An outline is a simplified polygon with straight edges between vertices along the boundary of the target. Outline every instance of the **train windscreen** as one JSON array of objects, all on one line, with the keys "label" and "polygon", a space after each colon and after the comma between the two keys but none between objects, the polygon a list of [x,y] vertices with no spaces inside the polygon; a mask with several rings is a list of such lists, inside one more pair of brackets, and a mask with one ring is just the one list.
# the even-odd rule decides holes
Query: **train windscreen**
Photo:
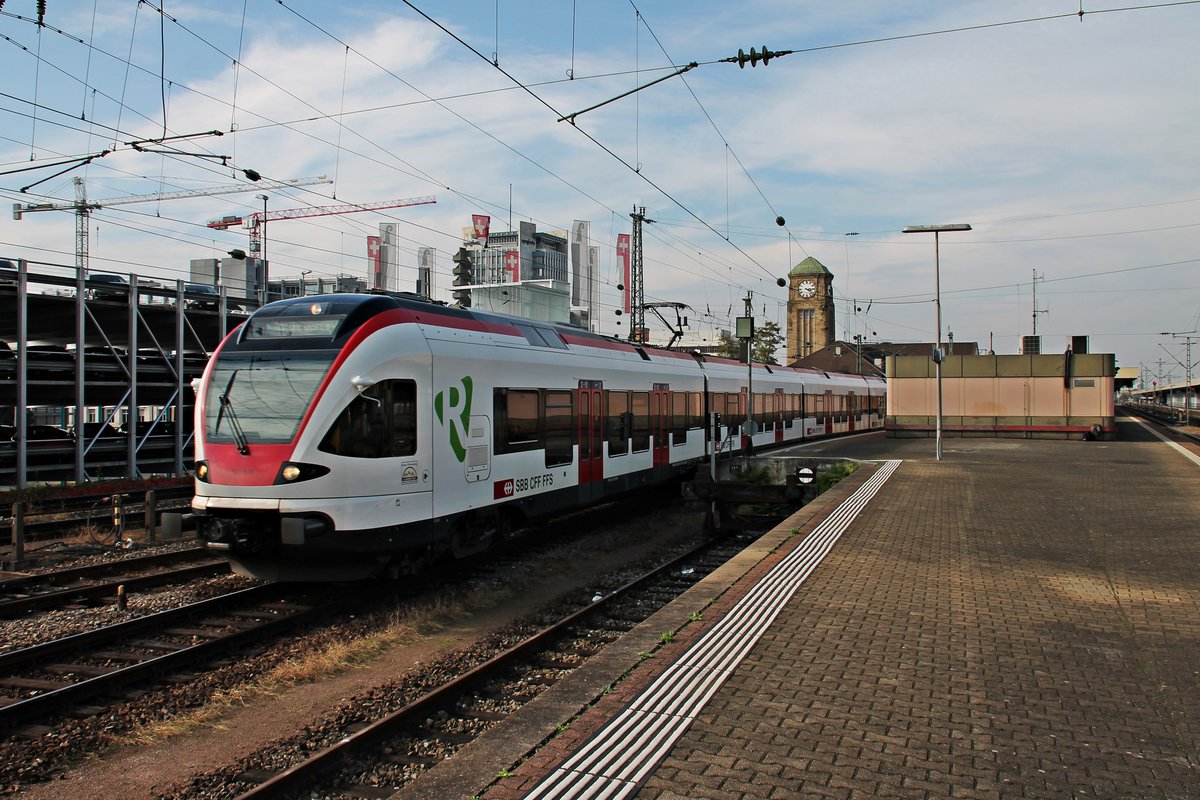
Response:
[{"label": "train windscreen", "polygon": [[317,390],[337,354],[336,350],[279,351],[223,352],[213,366],[205,401],[205,431],[208,442],[237,444],[241,448],[253,443],[280,444],[291,442]]}]

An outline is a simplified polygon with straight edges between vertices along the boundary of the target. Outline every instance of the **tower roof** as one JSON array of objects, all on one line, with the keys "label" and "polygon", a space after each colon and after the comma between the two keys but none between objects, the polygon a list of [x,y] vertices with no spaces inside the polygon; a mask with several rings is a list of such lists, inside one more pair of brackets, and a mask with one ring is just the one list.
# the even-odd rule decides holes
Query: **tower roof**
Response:
[{"label": "tower roof", "polygon": [[789,277],[808,275],[828,275],[832,277],[833,273],[829,270],[815,258],[810,256],[806,258],[791,269],[789,273]]}]

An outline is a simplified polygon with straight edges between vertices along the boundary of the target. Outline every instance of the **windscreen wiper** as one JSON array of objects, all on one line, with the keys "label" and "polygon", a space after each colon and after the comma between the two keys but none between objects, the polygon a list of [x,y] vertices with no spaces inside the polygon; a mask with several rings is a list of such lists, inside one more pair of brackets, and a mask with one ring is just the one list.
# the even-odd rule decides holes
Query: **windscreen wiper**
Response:
[{"label": "windscreen wiper", "polygon": [[239,370],[235,369],[232,373],[223,393],[219,397],[220,407],[214,427],[214,433],[218,432],[223,418],[228,414],[230,427],[238,452],[243,455],[249,455],[248,440],[241,426],[229,397],[229,393]]}]

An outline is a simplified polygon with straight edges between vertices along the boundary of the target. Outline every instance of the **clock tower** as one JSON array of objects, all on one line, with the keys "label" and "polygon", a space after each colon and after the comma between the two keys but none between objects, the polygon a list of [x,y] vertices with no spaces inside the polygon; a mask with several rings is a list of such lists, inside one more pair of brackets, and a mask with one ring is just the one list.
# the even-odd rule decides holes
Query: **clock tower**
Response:
[{"label": "clock tower", "polygon": [[834,342],[834,307],[832,286],[833,274],[823,265],[813,257],[807,257],[789,271],[789,291],[787,305],[787,364],[791,364]]}]

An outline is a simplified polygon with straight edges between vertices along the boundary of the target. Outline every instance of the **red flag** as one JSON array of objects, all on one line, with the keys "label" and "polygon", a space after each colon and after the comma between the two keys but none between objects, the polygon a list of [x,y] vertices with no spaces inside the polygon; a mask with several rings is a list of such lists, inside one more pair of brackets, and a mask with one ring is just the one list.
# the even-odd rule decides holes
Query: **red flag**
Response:
[{"label": "red flag", "polygon": [[481,246],[486,247],[490,228],[490,216],[482,215],[472,215],[473,228],[475,237],[480,241]]},{"label": "red flag", "polygon": [[631,308],[630,261],[630,234],[619,234],[617,238],[617,247],[616,251],[622,265],[623,282],[624,288],[623,309],[626,314],[630,314]]},{"label": "red flag", "polygon": [[381,237],[377,236],[367,236],[367,249],[371,267],[371,271],[373,278],[373,288],[381,289],[386,288],[382,284],[381,245]]},{"label": "red flag", "polygon": [[519,282],[520,278],[520,252],[516,250],[505,251],[504,258],[504,267],[509,276],[511,282]]}]

